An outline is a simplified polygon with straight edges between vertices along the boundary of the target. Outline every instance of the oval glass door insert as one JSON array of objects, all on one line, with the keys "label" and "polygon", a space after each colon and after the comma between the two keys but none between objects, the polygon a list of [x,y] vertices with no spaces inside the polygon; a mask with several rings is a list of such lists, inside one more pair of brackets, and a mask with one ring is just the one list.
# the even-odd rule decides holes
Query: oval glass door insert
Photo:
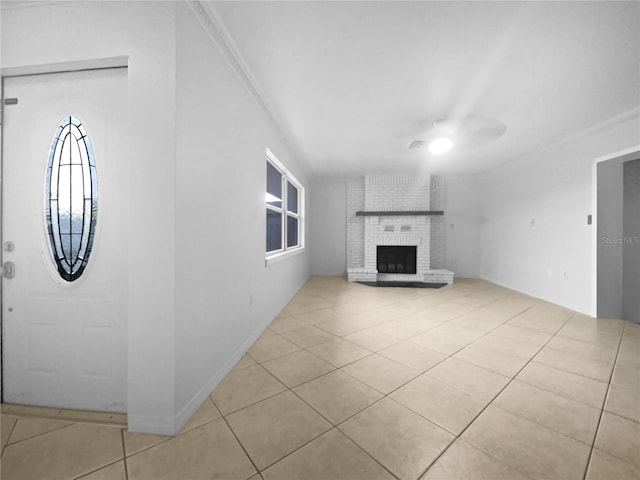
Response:
[{"label": "oval glass door insert", "polygon": [[59,125],[51,145],[47,166],[45,201],[47,229],[52,253],[60,276],[66,281],[72,282],[81,276],[88,262],[92,250],[97,219],[97,181],[95,161],[90,140],[84,127],[79,119],[73,116],[66,116]]}]

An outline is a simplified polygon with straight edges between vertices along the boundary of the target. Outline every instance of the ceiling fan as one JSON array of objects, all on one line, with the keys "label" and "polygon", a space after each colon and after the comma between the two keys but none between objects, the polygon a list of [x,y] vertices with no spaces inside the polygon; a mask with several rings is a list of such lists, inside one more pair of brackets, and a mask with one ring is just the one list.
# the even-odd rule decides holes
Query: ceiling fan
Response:
[{"label": "ceiling fan", "polygon": [[409,147],[409,151],[427,147],[432,154],[442,154],[455,147],[456,150],[465,150],[479,147],[500,138],[506,131],[506,125],[498,119],[479,116],[467,116],[457,118],[436,120],[426,134],[424,140],[414,140]]}]

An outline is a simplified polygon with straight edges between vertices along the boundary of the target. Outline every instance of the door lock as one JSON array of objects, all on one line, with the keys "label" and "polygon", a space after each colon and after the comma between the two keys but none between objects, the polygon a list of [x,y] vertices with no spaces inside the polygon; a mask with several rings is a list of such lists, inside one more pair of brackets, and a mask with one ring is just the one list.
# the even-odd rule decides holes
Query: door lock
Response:
[{"label": "door lock", "polygon": [[5,262],[2,266],[2,277],[6,279],[13,279],[15,275],[15,266],[14,262],[13,262],[7,261],[9,262]]}]

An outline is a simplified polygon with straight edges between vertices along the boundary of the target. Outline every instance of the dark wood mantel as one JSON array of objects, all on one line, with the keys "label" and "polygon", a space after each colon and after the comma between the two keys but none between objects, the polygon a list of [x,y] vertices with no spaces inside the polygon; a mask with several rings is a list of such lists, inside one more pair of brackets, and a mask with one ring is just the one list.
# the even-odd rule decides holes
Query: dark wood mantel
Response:
[{"label": "dark wood mantel", "polygon": [[444,211],[440,210],[433,210],[425,211],[421,210],[419,211],[357,211],[355,216],[439,216],[444,215]]}]

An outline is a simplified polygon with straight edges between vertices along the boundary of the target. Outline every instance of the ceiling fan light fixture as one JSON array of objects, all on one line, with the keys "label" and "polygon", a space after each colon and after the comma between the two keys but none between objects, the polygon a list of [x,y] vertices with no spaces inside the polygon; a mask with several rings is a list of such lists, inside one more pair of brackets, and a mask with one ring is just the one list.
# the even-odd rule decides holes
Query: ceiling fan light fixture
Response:
[{"label": "ceiling fan light fixture", "polygon": [[453,145],[453,143],[449,138],[445,137],[439,137],[430,142],[428,146],[429,151],[434,154],[441,154],[445,153],[451,149]]}]

